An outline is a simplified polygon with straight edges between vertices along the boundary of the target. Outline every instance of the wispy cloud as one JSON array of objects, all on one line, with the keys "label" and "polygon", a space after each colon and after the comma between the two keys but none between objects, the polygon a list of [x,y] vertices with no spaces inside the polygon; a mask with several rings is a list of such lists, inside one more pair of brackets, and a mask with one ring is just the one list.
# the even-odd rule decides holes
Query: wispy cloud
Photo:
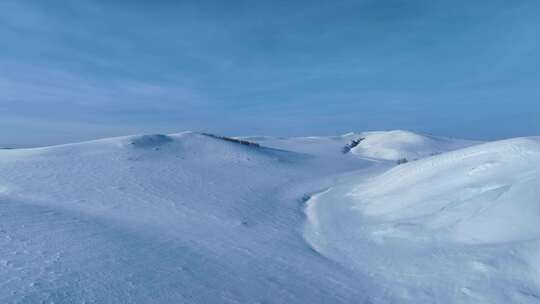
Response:
[{"label": "wispy cloud", "polygon": [[55,105],[64,106],[77,106],[97,109],[113,105],[121,105],[135,107],[149,107],[158,108],[162,105],[194,106],[205,102],[201,97],[188,88],[184,88],[180,85],[166,84],[154,82],[146,82],[130,79],[124,79],[102,80],[88,77],[61,70],[55,70],[50,68],[0,62],[0,68],[3,72],[0,76],[0,89],[3,93],[0,97],[0,104],[4,108],[27,104],[36,107],[46,107]]}]

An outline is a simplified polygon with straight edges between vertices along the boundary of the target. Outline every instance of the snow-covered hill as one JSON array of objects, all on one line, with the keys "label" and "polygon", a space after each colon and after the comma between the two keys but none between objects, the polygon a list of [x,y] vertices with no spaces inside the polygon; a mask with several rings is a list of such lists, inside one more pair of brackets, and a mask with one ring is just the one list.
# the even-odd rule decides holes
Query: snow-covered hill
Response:
[{"label": "snow-covered hill", "polygon": [[407,131],[398,130],[388,131],[368,132],[360,133],[357,137],[363,140],[355,147],[350,151],[355,155],[377,159],[392,160],[406,159],[410,161],[419,159],[476,144],[479,142],[464,140],[452,139],[419,134]]},{"label": "snow-covered hill", "polygon": [[352,158],[343,159],[343,164],[323,162],[312,155],[262,147],[249,146],[195,133],[188,132],[175,135],[150,135],[108,139],[85,143],[37,149],[0,151],[0,303],[246,303],[261,302],[300,303],[305,301],[350,302],[363,296],[362,289],[350,290],[350,283],[357,275],[336,269],[307,246],[299,233],[303,220],[300,204],[304,191],[300,185],[307,182],[314,187],[325,187],[315,181],[320,177],[367,166],[367,162]]},{"label": "snow-covered hill", "polygon": [[276,138],[272,137],[244,137],[247,139],[262,143],[268,146],[282,148],[292,149],[309,153],[314,153],[328,155],[332,155],[339,151],[352,154],[362,158],[368,158],[376,160],[382,160],[395,161],[405,158],[410,161],[427,157],[481,143],[477,141],[455,139],[419,134],[408,131],[398,130],[391,131],[381,131],[354,133],[355,132],[348,133],[341,136],[325,137]]},{"label": "snow-covered hill", "polygon": [[309,223],[306,227],[306,237],[318,252],[344,266],[353,268],[360,272],[370,274],[379,287],[371,291],[374,302],[425,303],[539,303],[540,293],[540,138],[520,138],[479,145],[398,166],[378,176],[347,182],[313,198],[308,204]]},{"label": "snow-covered hill", "polygon": [[[342,136],[290,138],[250,137],[247,142],[191,132],[168,135],[129,136],[46,148],[0,150],[0,303],[462,303],[533,303],[537,300],[540,269],[537,238],[540,233],[536,200],[538,196],[540,152],[538,139],[518,139],[472,146],[474,142],[436,138],[400,131],[346,134]],[[344,146],[359,138],[365,138],[349,153],[342,153]],[[421,160],[398,166],[394,160],[403,157]]]},{"label": "snow-covered hill", "polygon": [[532,138],[521,138],[481,145],[398,167],[376,178],[355,190],[354,195],[359,200],[369,203],[362,206],[366,215],[384,218],[392,222],[397,220],[410,222],[422,217],[421,224],[430,230],[430,235],[434,232],[448,234],[454,240],[470,243],[495,243],[540,238],[540,203],[540,192],[540,140]]}]

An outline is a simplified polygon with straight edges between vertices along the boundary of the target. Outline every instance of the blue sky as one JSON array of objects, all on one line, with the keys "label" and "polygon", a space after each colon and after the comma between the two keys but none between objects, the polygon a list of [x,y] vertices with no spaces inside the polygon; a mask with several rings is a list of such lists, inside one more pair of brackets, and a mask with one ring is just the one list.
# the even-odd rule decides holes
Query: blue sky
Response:
[{"label": "blue sky", "polygon": [[405,129],[447,136],[482,139],[492,139],[524,135],[540,135],[540,1],[445,1],[433,0],[285,1],[122,1],[54,1],[5,0],[0,3],[0,146],[29,146],[53,144],[134,133],[166,133],[187,130],[206,131],[232,135],[326,135],[368,130]]}]

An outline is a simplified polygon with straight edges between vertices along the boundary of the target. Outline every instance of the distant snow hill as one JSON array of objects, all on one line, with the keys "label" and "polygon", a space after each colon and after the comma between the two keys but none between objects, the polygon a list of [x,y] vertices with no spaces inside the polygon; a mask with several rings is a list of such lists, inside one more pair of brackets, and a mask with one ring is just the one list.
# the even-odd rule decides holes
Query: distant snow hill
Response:
[{"label": "distant snow hill", "polygon": [[[482,144],[470,141],[440,138],[401,131],[352,133],[341,136],[289,138],[257,137],[234,138],[191,132],[168,135],[129,136],[45,148],[0,150],[0,303],[537,303],[540,296],[539,222],[538,214],[540,146],[539,139],[518,139]],[[396,166],[397,159],[419,160]],[[354,147],[343,154],[343,148],[355,141]]]},{"label": "distant snow hill", "polygon": [[448,151],[479,143],[478,142],[437,137],[413,133],[408,131],[396,130],[397,131],[379,132],[369,132],[361,133],[357,136],[363,140],[350,151],[355,155],[377,159],[392,160],[407,159],[408,161],[420,159],[426,157],[436,155]]},{"label": "distant snow hill", "polygon": [[[390,161],[396,161],[402,159],[406,159],[411,161],[435,155],[480,143],[476,141],[447,138],[421,134],[400,130],[384,131],[353,133],[349,133],[341,136],[327,137],[280,138],[264,137],[243,137],[246,139],[250,139],[264,143],[272,146],[285,147],[290,148],[292,144],[296,149],[321,152],[328,154],[332,154],[339,150],[344,153],[350,153],[359,157]],[[338,142],[341,147],[336,147]],[[332,142],[335,144],[328,144]]]}]

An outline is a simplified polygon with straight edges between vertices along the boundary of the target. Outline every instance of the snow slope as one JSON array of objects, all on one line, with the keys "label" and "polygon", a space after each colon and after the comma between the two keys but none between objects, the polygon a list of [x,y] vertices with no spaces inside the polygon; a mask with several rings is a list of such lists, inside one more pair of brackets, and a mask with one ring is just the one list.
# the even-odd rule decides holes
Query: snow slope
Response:
[{"label": "snow slope", "polygon": [[293,149],[310,153],[316,153],[330,155],[343,150],[343,147],[355,140],[361,140],[359,144],[351,149],[350,153],[359,157],[385,161],[395,161],[406,157],[409,161],[423,158],[481,143],[477,141],[455,139],[419,134],[408,131],[398,130],[391,131],[376,131],[372,132],[348,133],[341,136],[321,137],[278,138],[268,137],[242,137],[273,147]]},{"label": "snow slope", "polygon": [[360,140],[359,144],[350,150],[350,153],[358,157],[381,161],[395,161],[404,158],[411,161],[474,145],[481,143],[477,141],[438,137],[399,130],[387,131],[365,132],[355,133],[353,132],[338,136],[323,137],[317,136],[286,138],[266,137],[242,137],[268,146],[273,147],[326,155],[332,155],[339,151],[343,152],[343,148],[354,140]]},{"label": "snow slope", "polygon": [[[539,186],[540,140],[533,137],[471,146],[474,142],[427,137],[407,132],[349,133],[343,136],[291,138],[251,137],[259,146],[191,132],[168,135],[129,136],[68,145],[31,149],[0,150],[0,303],[536,303],[540,297],[537,199]],[[366,138],[352,153],[342,153],[343,146],[362,136]],[[405,155],[423,159],[398,166],[393,159]],[[421,144],[411,144],[403,138],[420,138]],[[430,157],[434,151],[441,152],[456,150]]]},{"label": "snow slope", "polygon": [[370,274],[377,286],[371,292],[372,302],[430,303],[538,303],[540,298],[540,138],[520,138],[474,146],[399,166],[375,177],[358,176],[315,197],[308,202],[307,212],[309,220],[304,236],[318,252],[339,264]]},{"label": "snow slope", "polygon": [[311,250],[300,233],[304,217],[301,211],[301,197],[312,188],[303,189],[301,184],[306,183],[317,189],[325,184],[314,181],[318,177],[365,167],[369,163],[353,158],[343,158],[341,163],[331,163],[310,155],[262,147],[251,147],[190,132],[173,135],[150,135],[108,139],[78,144],[36,149],[0,151],[0,303],[281,303],[326,302],[349,303],[364,296],[363,288],[351,288],[351,282],[363,276],[339,269]]},{"label": "snow slope", "polygon": [[359,137],[364,139],[360,144],[351,150],[352,153],[360,156],[386,160],[396,160],[404,158],[408,160],[415,160],[476,144],[479,142],[464,140],[452,139],[419,134],[407,131],[398,130],[392,131],[381,131],[360,133]]}]

